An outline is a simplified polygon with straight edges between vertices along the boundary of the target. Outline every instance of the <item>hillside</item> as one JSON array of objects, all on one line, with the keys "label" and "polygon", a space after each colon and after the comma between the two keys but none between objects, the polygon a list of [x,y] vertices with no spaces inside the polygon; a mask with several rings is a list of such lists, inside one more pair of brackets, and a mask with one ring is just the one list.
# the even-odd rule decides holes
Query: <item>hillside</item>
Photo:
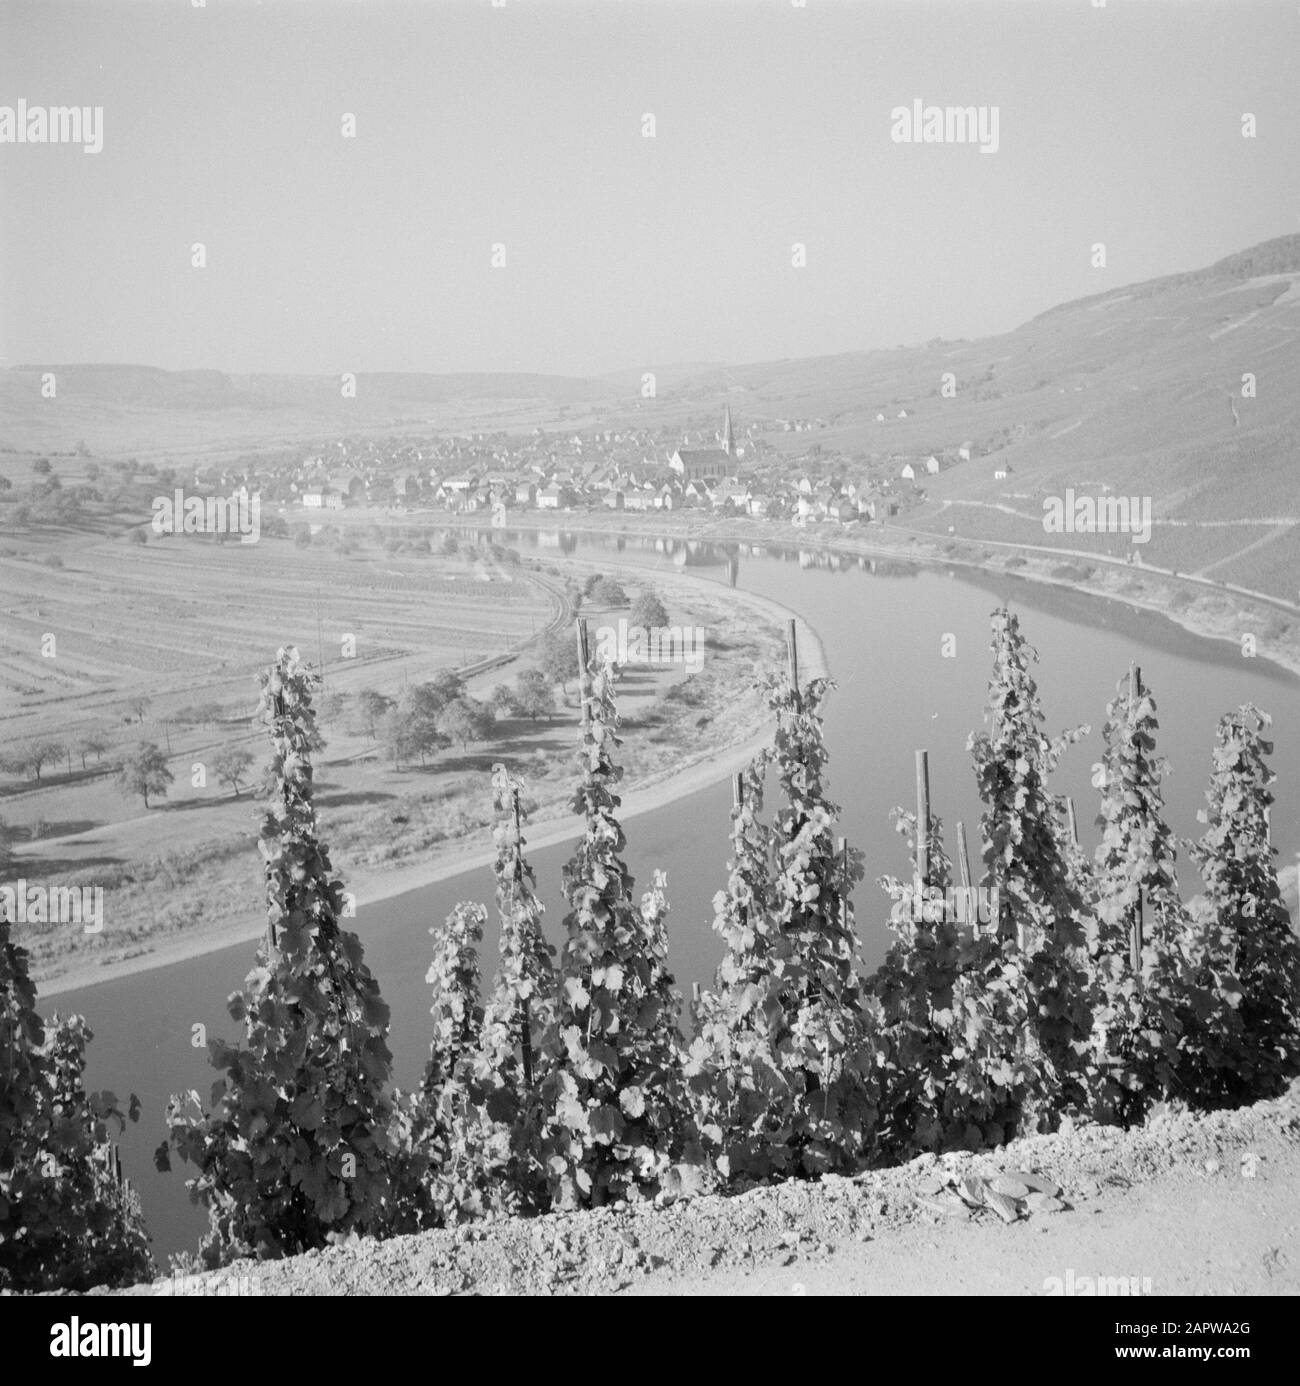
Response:
[{"label": "hillside", "polygon": [[[322,436],[419,424],[435,430],[571,425],[592,421],[671,425],[726,398],[742,426],[788,417],[824,420],[814,435],[824,457],[842,455],[847,465],[935,453],[946,459],[942,474],[925,480],[925,504],[907,517],[912,527],[968,538],[1079,549],[1128,559],[1135,551],[1129,535],[1045,535],[1042,498],[1074,492],[1150,497],[1156,533],[1140,550],[1142,562],[1294,599],[1300,586],[1300,545],[1294,469],[1300,416],[1300,236],[1291,234],[1226,257],[1209,267],[1121,287],[1055,307],[1003,336],[798,360],[657,367],[658,398],[642,400],[633,370],[591,380],[542,375],[361,375],[356,399],[342,399],[336,378],[163,371],[143,366],[58,366],[58,404],[40,399],[36,364],[0,372],[0,446],[70,450],[83,437],[97,455],[205,454]],[[808,432],[767,435],[792,462],[810,445]],[[972,460],[956,461],[962,443],[972,444]]]}]

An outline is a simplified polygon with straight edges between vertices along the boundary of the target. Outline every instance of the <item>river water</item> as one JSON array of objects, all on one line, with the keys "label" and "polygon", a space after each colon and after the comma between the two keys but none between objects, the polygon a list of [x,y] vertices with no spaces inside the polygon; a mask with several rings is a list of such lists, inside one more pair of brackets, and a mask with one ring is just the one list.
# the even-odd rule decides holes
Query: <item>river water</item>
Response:
[{"label": "river water", "polygon": [[[561,568],[570,554],[602,565],[677,568],[773,598],[802,615],[821,635],[837,686],[825,708],[832,796],[842,806],[841,831],[867,854],[867,875],[855,901],[866,963],[876,964],[888,943],[888,899],[872,884],[881,873],[906,875],[904,843],[890,825],[889,808],[913,799],[915,748],[929,750],[932,802],[952,846],[957,819],[965,820],[977,874],[979,805],[965,738],[980,726],[990,668],[988,613],[1006,600],[1020,613],[1022,629],[1041,654],[1037,677],[1050,731],[1089,722],[1093,733],[1068,752],[1052,788],[1075,797],[1083,846],[1094,848],[1097,794],[1089,785],[1107,702],[1135,659],[1159,705],[1160,752],[1172,762],[1165,785],[1167,816],[1179,836],[1197,836],[1216,718],[1249,700],[1274,715],[1276,787],[1273,833],[1286,863],[1300,846],[1300,792],[1294,770],[1300,715],[1300,682],[1275,666],[1242,657],[1237,647],[1192,636],[1158,615],[1015,579],[774,549],[524,531],[494,536]],[[89,1051],[87,1084],[140,1095],[144,1115],[121,1139],[124,1166],[140,1193],[161,1266],[170,1252],[196,1246],[207,1218],[186,1199],[184,1165],[163,1176],[152,1169],[168,1094],[196,1088],[206,1100],[214,1076],[203,1050],[191,1047],[192,1026],[203,1023],[209,1036],[239,1037],[224,1004],[252,965],[254,945],[244,944],[181,963],[52,997],[41,1010],[84,1013],[96,1038]],[[712,896],[725,882],[730,787],[723,782],[628,822],[628,860],[641,890],[655,866],[668,870],[672,961],[684,994],[710,977],[720,951],[710,926]],[[482,869],[361,909],[354,924],[391,1010],[395,1080],[408,1088],[418,1081],[427,1047],[429,927],[462,898],[492,904],[492,877]],[[553,942],[561,939],[560,867],[571,849],[559,846],[532,853]],[[485,987],[495,966],[496,938],[484,943]],[[955,637],[955,658],[942,655],[946,636]],[[1194,891],[1195,875],[1184,867],[1185,888]]]}]

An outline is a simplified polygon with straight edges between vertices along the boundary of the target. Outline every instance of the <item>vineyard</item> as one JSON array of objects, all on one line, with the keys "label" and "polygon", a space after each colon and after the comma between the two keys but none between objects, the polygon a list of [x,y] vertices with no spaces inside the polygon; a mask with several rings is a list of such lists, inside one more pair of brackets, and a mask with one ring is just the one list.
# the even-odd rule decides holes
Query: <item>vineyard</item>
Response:
[{"label": "vineyard", "polygon": [[[577,624],[581,738],[572,804],[581,832],[564,872],[564,945],[547,942],[527,848],[530,790],[504,763],[491,776],[500,954],[490,989],[481,982],[485,905],[466,900],[432,928],[430,1049],[421,1084],[412,1092],[392,1088],[388,1011],[344,916],[344,889],[319,830],[313,786],[317,677],[288,646],[263,674],[259,712],[271,741],[260,841],[268,924],[251,973],[227,1005],[243,1041],[210,1040],[213,1089],[172,1097],[156,1164],[188,1166],[191,1197],[209,1212],[209,1232],[188,1268],[281,1257],[361,1236],[381,1238],[480,1219],[642,1203],[896,1165],[921,1153],[987,1149],[1076,1120],[1133,1128],[1154,1108],[1227,1109],[1278,1095],[1300,1071],[1300,947],[1279,890],[1270,827],[1269,717],[1248,704],[1219,719],[1199,840],[1183,845],[1201,874],[1201,894],[1183,899],[1175,869],[1179,845],[1164,819],[1156,701],[1137,666],[1125,671],[1104,716],[1104,752],[1094,774],[1102,841],[1091,858],[1079,847],[1075,807],[1049,788],[1059,757],[1086,729],[1049,734],[1017,616],[994,611],[986,727],[967,742],[983,807],[973,863],[963,822],[951,848],[918,751],[916,803],[893,812],[911,854],[911,882],[881,878],[884,895],[917,903],[888,913],[893,943],[874,974],[862,970],[852,894],[867,872],[830,796],[821,711],[833,682],[802,679],[792,628],[785,667],[766,684],[776,732],[733,786],[730,857],[715,897],[713,927],[725,950],[713,984],[692,997],[686,1014],[668,967],[668,876],[657,870],[640,895],[628,870],[620,809],[619,667],[593,658],[585,621]],[[112,1153],[111,1130],[140,1111],[81,1083],[89,1034],[79,1017],[41,1022],[25,953],[0,918],[0,1288],[34,1290],[134,1283],[154,1272],[139,1204]],[[996,902],[987,915],[952,910],[956,886]]]}]

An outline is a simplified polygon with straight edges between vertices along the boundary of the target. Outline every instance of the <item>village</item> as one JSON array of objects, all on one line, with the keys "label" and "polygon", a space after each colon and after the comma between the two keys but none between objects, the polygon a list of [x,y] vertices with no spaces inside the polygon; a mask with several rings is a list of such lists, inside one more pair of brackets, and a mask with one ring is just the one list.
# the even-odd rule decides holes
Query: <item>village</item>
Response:
[{"label": "village", "polygon": [[306,449],[301,456],[246,459],[235,467],[197,467],[192,481],[197,488],[227,490],[237,497],[261,500],[319,525],[327,513],[362,509],[409,515],[435,513],[506,523],[511,512],[654,512],[686,509],[736,517],[804,524],[878,524],[907,513],[925,499],[925,478],[972,459],[974,445],[968,440],[939,451],[915,454],[892,452],[843,454],[814,441],[799,454],[773,442],[769,435],[825,429],[825,420],[766,419],[738,432],[726,404],[715,432],[702,419],[687,427],[629,427],[572,433],[535,428],[525,435],[505,431],[441,436],[348,436]]}]

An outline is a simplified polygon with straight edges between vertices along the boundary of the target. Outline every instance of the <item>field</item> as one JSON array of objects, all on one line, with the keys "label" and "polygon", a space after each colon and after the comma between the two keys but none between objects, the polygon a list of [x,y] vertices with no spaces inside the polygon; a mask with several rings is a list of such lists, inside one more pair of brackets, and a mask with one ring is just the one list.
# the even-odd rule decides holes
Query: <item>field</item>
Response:
[{"label": "field", "polygon": [[[391,887],[393,869],[437,869],[487,841],[490,765],[502,759],[524,776],[538,824],[565,822],[576,738],[574,684],[558,690],[554,717],[535,720],[500,714],[483,740],[449,747],[425,760],[395,760],[355,696],[363,687],[397,700],[406,687],[454,665],[480,702],[535,660],[531,636],[566,618],[569,607],[559,582],[539,566],[495,563],[466,538],[455,557],[412,559],[371,552],[348,556],[298,550],[286,540],[216,547],[170,540],[141,548],[105,543],[102,561],[77,560],[61,570],[7,560],[9,569],[31,570],[47,627],[61,616],[71,656],[58,687],[75,693],[50,692],[26,666],[6,726],[9,748],[48,735],[71,747],[70,760],[0,779],[0,807],[15,856],[7,875],[36,882],[104,887],[105,932],[87,935],[74,925],[19,927],[40,980],[123,964],[141,955],[255,932],[265,908],[255,843],[259,815],[250,775],[237,792],[211,774],[215,754],[234,745],[265,763],[265,732],[249,717],[256,703],[256,673],[287,640],[314,654],[316,592],[326,635],[326,695],[319,700],[325,748],[315,759],[318,809],[337,866],[357,891]],[[686,575],[658,575],[653,582],[673,620],[708,630],[707,677],[694,677],[680,664],[627,670],[620,684],[625,766],[637,786],[653,786],[752,737],[768,716],[754,668],[777,666],[782,651],[782,627],[756,600]],[[119,787],[111,770],[114,754],[144,738],[163,746],[175,781],[147,807]],[[76,724],[59,713],[74,699],[87,727],[110,727],[109,748],[80,762]],[[151,691],[154,701],[139,718],[125,712],[132,688]],[[224,711],[197,724],[176,714],[212,700]],[[597,627],[627,611],[587,606],[582,610]],[[356,658],[339,654],[339,632],[356,635]],[[99,614],[79,615],[78,593],[94,596]],[[96,638],[106,628],[121,632],[116,642]]]},{"label": "field", "polygon": [[150,735],[185,705],[216,700],[231,719],[249,714],[257,694],[252,675],[281,644],[298,644],[313,661],[322,655],[328,683],[343,692],[361,687],[383,666],[389,679],[427,680],[436,669],[480,661],[528,640],[557,614],[559,600],[551,585],[473,549],[464,556],[412,558],[373,550],[355,555],[294,547],[289,541],[264,537],[254,544],[216,544],[198,536],[168,537],[143,545],[71,535],[22,546],[31,557],[3,559],[4,595],[0,631],[7,658],[0,672],[0,753],[23,738],[56,733],[64,739],[107,722],[124,736],[132,696],[149,696]]}]

